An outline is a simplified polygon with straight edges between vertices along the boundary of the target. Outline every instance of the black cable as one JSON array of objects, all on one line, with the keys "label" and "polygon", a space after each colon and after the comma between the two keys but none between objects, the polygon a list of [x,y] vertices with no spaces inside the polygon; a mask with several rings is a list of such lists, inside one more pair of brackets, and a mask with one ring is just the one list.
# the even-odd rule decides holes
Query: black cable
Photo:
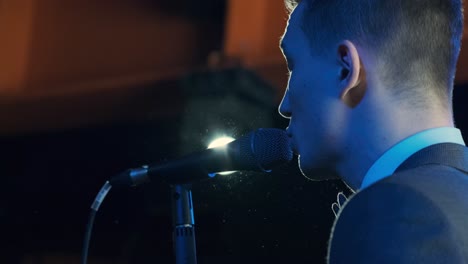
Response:
[{"label": "black cable", "polygon": [[84,238],[81,263],[86,264],[87,262],[88,255],[89,251],[90,240],[91,238],[92,230],[97,212],[98,211],[101,204],[112,187],[110,183],[107,181],[101,189],[97,195],[91,207],[91,211],[89,216]]},{"label": "black cable", "polygon": [[87,262],[88,255],[90,243],[91,236],[94,222],[97,211],[91,209],[91,211],[89,215],[87,226],[86,228],[84,240],[82,252],[82,258],[81,262],[82,264],[86,264]]}]

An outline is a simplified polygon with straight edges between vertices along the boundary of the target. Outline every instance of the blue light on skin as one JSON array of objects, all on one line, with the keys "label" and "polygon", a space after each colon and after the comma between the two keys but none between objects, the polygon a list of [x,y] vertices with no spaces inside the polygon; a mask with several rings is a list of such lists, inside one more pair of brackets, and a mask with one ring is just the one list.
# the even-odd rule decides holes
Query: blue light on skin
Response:
[{"label": "blue light on skin", "polygon": [[[210,143],[207,148],[209,149],[212,148],[221,147],[226,145],[231,142],[235,140],[234,138],[227,136],[224,136],[217,138]],[[208,175],[209,177],[213,177],[217,175],[217,174],[222,175],[228,175],[233,173],[236,171],[224,171],[226,172],[221,172],[209,173]]]}]

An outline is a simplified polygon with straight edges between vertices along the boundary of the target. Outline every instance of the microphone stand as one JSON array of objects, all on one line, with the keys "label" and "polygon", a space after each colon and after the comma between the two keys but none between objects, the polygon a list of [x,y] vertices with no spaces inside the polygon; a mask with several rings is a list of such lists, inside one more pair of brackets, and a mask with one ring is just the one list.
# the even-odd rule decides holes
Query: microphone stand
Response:
[{"label": "microphone stand", "polygon": [[185,184],[187,185],[175,185],[171,186],[172,205],[173,225],[173,247],[176,260],[176,264],[197,264],[196,251],[196,246],[194,224],[194,218],[192,198],[191,185]]}]

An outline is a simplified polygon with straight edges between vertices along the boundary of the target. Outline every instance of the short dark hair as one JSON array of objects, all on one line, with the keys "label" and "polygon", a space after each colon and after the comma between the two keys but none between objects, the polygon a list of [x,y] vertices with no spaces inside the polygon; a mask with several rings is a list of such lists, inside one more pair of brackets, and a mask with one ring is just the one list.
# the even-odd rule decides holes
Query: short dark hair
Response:
[{"label": "short dark hair", "polygon": [[[375,54],[379,62],[379,75],[386,85],[393,86],[396,94],[405,98],[416,95],[436,94],[444,102],[451,102],[455,71],[461,45],[463,26],[463,15],[462,0],[302,0],[307,6],[302,18],[302,29],[306,34],[311,43],[311,48],[318,52],[325,52],[324,48],[341,40],[347,39],[370,50]],[[291,13],[301,0],[285,0],[286,6]],[[434,89],[428,91],[428,86]]]}]

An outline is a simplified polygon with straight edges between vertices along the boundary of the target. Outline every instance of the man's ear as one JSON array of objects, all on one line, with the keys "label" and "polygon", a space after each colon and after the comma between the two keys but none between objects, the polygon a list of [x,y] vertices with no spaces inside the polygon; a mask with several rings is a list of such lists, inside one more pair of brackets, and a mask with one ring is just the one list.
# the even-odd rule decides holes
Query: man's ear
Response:
[{"label": "man's ear", "polygon": [[360,57],[358,52],[355,46],[351,41],[346,40],[339,44],[337,51],[337,57],[340,69],[339,77],[341,93],[340,94],[340,99],[347,105],[352,108],[356,107],[360,103],[364,96],[366,91],[365,79],[365,75],[364,70],[361,66]]}]

